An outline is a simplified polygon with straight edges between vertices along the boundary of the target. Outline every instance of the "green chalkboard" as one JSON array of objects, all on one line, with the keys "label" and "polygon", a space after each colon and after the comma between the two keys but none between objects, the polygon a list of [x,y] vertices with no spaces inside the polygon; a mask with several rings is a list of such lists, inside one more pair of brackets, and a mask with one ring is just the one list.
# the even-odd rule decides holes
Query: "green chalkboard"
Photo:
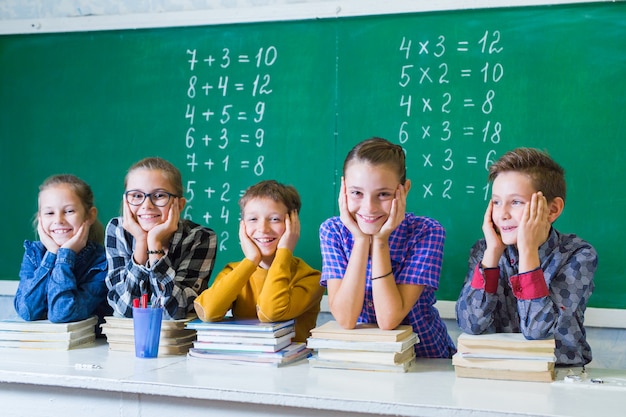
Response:
[{"label": "green chalkboard", "polygon": [[0,105],[1,167],[5,196],[3,216],[8,234],[2,242],[0,279],[16,279],[22,254],[22,240],[35,237],[31,227],[38,184],[51,173],[74,172],[93,186],[103,222],[118,214],[125,170],[135,161],[147,155],[161,155],[181,168],[189,202],[185,215],[216,230],[220,244],[216,268],[241,257],[237,239],[238,199],[242,190],[261,179],[273,178],[296,186],[303,196],[302,238],[295,252],[314,266],[321,267],[317,229],[324,219],[337,213],[337,186],[344,155],[357,141],[378,135],[402,144],[408,154],[408,175],[413,184],[408,203],[411,211],[437,218],[448,231],[439,299],[455,300],[466,272],[469,248],[481,235],[481,220],[489,193],[486,177],[488,163],[516,145],[544,148],[566,168],[568,184],[566,208],[556,225],[560,231],[577,233],[597,247],[600,262],[590,307],[626,308],[626,277],[621,240],[626,231],[624,186],[626,145],[626,3],[593,4],[453,11],[348,18],[159,29],[0,36]]},{"label": "green chalkboard", "polygon": [[303,237],[296,250],[317,266],[320,262],[317,226],[333,211],[334,151],[335,52],[334,48],[335,28],[328,23],[295,22],[285,25],[262,24],[78,33],[0,37],[1,96],[2,176],[11,202],[2,210],[10,225],[7,239],[2,240],[2,278],[17,279],[23,250],[22,240],[34,238],[30,220],[36,209],[37,187],[50,173],[73,172],[92,185],[103,224],[120,213],[124,177],[129,165],[146,156],[163,156],[181,169],[187,202],[184,216],[217,231],[219,247],[215,268],[242,257],[238,241],[239,197],[248,186],[267,178],[294,185],[302,194]]}]

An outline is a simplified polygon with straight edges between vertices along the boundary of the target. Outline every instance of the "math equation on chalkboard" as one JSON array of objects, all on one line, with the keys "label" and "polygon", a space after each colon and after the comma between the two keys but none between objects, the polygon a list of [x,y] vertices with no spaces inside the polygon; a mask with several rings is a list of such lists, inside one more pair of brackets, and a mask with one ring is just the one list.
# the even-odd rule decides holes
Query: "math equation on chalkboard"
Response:
[{"label": "math equation on chalkboard", "polygon": [[[242,51],[225,47],[205,50],[191,49],[186,50],[188,68],[190,75],[185,94],[188,100],[184,116],[188,123],[184,138],[186,150],[186,192],[187,204],[184,216],[191,219],[194,206],[202,208],[192,215],[200,218],[207,225],[213,225],[218,231],[220,251],[227,250],[231,237],[228,225],[238,223],[239,218],[238,201],[248,184],[242,184],[237,179],[241,177],[253,179],[262,177],[264,173],[264,146],[266,139],[266,112],[270,110],[266,103],[273,92],[272,68],[279,58],[277,48],[273,45]],[[203,199],[201,204],[195,205],[194,199]]]},{"label": "math equation on chalkboard", "polygon": [[382,32],[380,27],[373,26],[370,31],[361,27],[359,34],[349,38],[338,53],[355,57],[356,44],[368,44],[367,51],[356,55],[357,59],[340,59],[339,84],[359,84],[363,87],[361,104],[340,99],[339,109],[343,116],[339,122],[340,131],[349,132],[357,127],[364,137],[371,131],[402,145],[407,155],[407,176],[413,182],[409,200],[416,202],[427,200],[441,203],[470,201],[481,205],[489,198],[490,188],[487,179],[488,168],[507,148],[507,114],[512,101],[503,87],[510,77],[506,63],[506,40],[502,30],[435,25],[431,27],[426,16],[423,23],[418,26],[409,20],[399,18],[397,24]]},{"label": "math equation on chalkboard", "polygon": [[[500,144],[502,133],[502,124],[498,117],[497,104],[498,84],[504,77],[504,65],[499,59],[503,50],[501,35],[497,30],[492,32],[486,31],[475,43],[467,40],[450,41],[444,34],[431,38],[414,40],[406,36],[402,37],[398,50],[402,61],[399,69],[398,84],[401,88],[398,100],[398,111],[401,118],[398,129],[398,143],[408,146],[415,142],[420,143],[406,155],[414,165],[421,166],[423,171],[439,169],[444,177],[438,182],[420,179],[421,189],[417,191],[424,198],[438,196],[444,199],[452,199],[455,191],[470,194],[480,193],[487,200],[488,185],[478,186],[446,173],[453,171],[458,163],[486,170],[493,161],[496,151],[492,148],[482,155],[478,155],[478,148],[471,145],[477,140],[485,144]],[[464,55],[472,52],[471,48],[479,49],[480,60],[464,59]],[[463,83],[483,84],[484,88],[470,90],[463,87]],[[463,153],[455,142],[467,142],[471,151]],[[480,124],[478,115],[484,116],[484,121]]]}]

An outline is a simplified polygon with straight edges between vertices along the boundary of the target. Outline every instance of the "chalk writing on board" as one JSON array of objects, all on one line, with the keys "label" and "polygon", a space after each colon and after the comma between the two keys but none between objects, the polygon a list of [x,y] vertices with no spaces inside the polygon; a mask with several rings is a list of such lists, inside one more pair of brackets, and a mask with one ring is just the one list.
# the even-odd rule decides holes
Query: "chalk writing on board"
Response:
[{"label": "chalk writing on board", "polygon": [[[398,52],[401,56],[398,80],[399,87],[398,110],[401,117],[398,129],[398,140],[407,153],[407,159],[420,167],[421,199],[438,198],[444,200],[452,200],[463,195],[477,195],[486,200],[489,194],[489,186],[484,184],[484,173],[497,156],[504,133],[502,123],[498,118],[498,104],[502,99],[498,93],[498,84],[505,78],[505,66],[501,61],[505,47],[499,30],[486,30],[477,36],[469,34],[468,39],[453,40],[444,34],[424,39],[413,39],[406,34],[399,42]],[[489,147],[470,146],[477,153],[461,155],[459,143],[478,140]],[[465,176],[455,172],[462,163],[469,166],[473,172],[480,171],[480,175]],[[421,175],[431,171],[436,181]],[[485,86],[478,89],[469,88],[470,84]],[[483,90],[482,96],[475,93]],[[472,182],[479,177],[478,183]]]},{"label": "chalk writing on board", "polygon": [[[233,240],[237,245],[237,239],[230,236],[229,225],[239,220],[238,200],[248,186],[257,181],[264,173],[265,156],[263,152],[267,139],[265,122],[268,109],[268,101],[274,90],[272,68],[278,59],[278,49],[273,45],[260,47],[250,54],[225,47],[214,51],[186,50],[189,81],[185,87],[188,100],[184,115],[189,124],[184,139],[187,155],[185,178],[190,178],[186,183],[187,203],[183,216],[218,231],[219,252],[227,251]],[[247,183],[240,183],[234,178],[241,178],[241,172]]]}]

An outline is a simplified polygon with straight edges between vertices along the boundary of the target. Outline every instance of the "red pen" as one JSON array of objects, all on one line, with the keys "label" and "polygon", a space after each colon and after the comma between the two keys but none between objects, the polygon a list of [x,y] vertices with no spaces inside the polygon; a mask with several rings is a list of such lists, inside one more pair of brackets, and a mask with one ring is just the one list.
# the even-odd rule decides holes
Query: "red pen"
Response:
[{"label": "red pen", "polygon": [[138,298],[134,298],[133,301],[133,307],[135,308],[139,308],[139,300]]},{"label": "red pen", "polygon": [[141,295],[141,307],[143,308],[147,308],[148,298],[148,297],[147,293],[145,293]]}]

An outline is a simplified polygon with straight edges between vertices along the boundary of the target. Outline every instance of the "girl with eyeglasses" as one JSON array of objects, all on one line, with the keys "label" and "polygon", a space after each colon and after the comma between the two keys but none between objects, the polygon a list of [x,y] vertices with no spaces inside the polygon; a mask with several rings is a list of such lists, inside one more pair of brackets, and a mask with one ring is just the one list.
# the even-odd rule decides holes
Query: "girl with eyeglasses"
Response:
[{"label": "girl with eyeglasses", "polygon": [[125,179],[125,190],[122,201],[123,216],[111,219],[106,229],[106,252],[109,270],[106,281],[109,290],[108,301],[117,316],[132,317],[133,300],[138,299],[147,293],[151,303],[164,306],[164,319],[182,319],[193,309],[193,301],[207,286],[214,264],[217,241],[214,231],[182,218],[180,214],[186,204],[180,171],[173,165],[162,158],[150,157],[142,160],[130,167]]}]

